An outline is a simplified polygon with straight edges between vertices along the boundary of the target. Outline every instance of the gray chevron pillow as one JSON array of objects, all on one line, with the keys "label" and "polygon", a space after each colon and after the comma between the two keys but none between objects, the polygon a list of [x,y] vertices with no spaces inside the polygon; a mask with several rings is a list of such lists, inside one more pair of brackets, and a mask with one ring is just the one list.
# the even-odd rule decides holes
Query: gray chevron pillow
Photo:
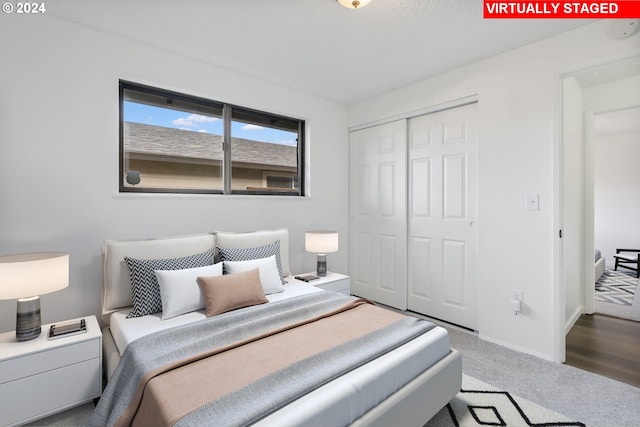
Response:
[{"label": "gray chevron pillow", "polygon": [[163,311],[159,285],[154,270],[176,270],[207,266],[213,264],[213,249],[202,253],[184,257],[168,259],[145,260],[126,257],[124,258],[130,270],[130,274],[132,290],[133,308],[126,318],[134,318]]},{"label": "gray chevron pillow", "polygon": [[283,275],[280,254],[280,240],[277,240],[273,243],[259,247],[245,248],[229,248],[217,246],[217,262],[224,261],[243,261],[267,258],[273,255],[275,255],[278,272],[280,276],[282,284],[286,284],[285,276]]}]

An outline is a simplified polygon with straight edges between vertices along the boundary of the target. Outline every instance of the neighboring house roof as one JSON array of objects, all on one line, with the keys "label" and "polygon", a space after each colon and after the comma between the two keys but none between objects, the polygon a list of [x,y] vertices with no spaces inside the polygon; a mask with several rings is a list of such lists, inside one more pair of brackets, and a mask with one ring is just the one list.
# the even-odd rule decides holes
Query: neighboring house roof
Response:
[{"label": "neighboring house roof", "polygon": [[[130,153],[146,159],[158,158],[166,158],[201,161],[222,161],[222,136],[192,131],[129,122],[125,122],[125,150]],[[297,147],[256,141],[239,138],[231,138],[232,161],[246,164],[280,166],[297,168]]]}]

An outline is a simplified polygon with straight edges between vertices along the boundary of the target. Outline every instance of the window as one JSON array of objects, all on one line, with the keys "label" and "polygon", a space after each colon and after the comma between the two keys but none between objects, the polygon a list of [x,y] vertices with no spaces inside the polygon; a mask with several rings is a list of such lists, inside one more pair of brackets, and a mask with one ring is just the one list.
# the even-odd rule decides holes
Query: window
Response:
[{"label": "window", "polygon": [[304,121],[228,104],[121,81],[120,86],[120,169],[119,186],[121,192],[144,192],[232,194],[303,195],[303,152]]},{"label": "window", "polygon": [[295,188],[295,181],[292,176],[281,175],[277,175],[273,173],[265,173],[264,176],[265,187],[275,188],[290,189]]}]

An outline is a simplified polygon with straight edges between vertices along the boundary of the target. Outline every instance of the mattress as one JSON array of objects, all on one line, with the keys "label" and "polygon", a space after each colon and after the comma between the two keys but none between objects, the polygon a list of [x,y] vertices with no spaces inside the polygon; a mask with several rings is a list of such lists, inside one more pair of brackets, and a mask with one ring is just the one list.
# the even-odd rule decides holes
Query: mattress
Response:
[{"label": "mattress", "polygon": [[[340,377],[287,405],[285,409],[277,411],[254,425],[261,426],[298,426],[302,424],[306,426],[346,425],[358,418],[450,353],[450,344],[447,330],[437,326],[426,333],[377,359]],[[161,320],[160,314],[131,319],[126,319],[128,309],[111,314],[111,333],[121,355],[129,343],[146,334],[174,326],[198,321],[206,318],[204,311],[190,313],[166,320]],[[306,293],[324,291],[301,281],[291,280],[285,287],[285,292],[266,296],[271,301],[281,300]]]}]

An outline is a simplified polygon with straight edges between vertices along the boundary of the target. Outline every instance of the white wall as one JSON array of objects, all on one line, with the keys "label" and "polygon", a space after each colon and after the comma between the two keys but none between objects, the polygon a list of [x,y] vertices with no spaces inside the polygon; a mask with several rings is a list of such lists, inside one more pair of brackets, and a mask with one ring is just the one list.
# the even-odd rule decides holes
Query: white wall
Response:
[{"label": "white wall", "polygon": [[[475,94],[479,97],[480,140],[479,145],[480,187],[478,300],[479,308],[479,330],[482,338],[549,359],[561,361],[564,350],[564,291],[555,274],[557,228],[554,203],[557,187],[554,181],[556,147],[560,140],[560,122],[561,74],[593,64],[608,62],[614,56],[629,56],[636,51],[640,34],[625,40],[611,40],[606,36],[607,21],[601,21],[578,29],[417,83],[350,106],[349,111],[349,126],[355,126]],[[514,288],[524,290],[525,315],[514,316],[509,306],[510,291]],[[525,196],[529,193],[540,193],[540,211],[525,211]]]},{"label": "white wall", "polygon": [[[640,135],[636,132],[594,136],[593,146],[594,154],[593,172],[594,176],[594,238],[595,246],[602,251],[608,264],[612,264],[615,248],[638,248],[640,244],[640,224],[637,219],[640,208],[640,169],[638,165],[640,160]],[[640,75],[586,88],[583,89],[583,110],[588,114],[596,115],[602,113],[640,107]]]},{"label": "white wall", "polygon": [[[0,80],[0,255],[47,250],[70,252],[70,286],[63,291],[42,296],[42,316],[45,323],[90,314],[98,314],[100,309],[101,245],[105,238],[142,238],[221,230],[244,231],[285,226],[291,230],[291,264],[294,272],[315,270],[315,255],[304,252],[304,230],[327,228],[340,231],[340,252],[328,255],[329,269],[347,274],[348,234],[348,143],[346,106],[253,79],[174,54],[103,33],[47,15],[26,17],[4,15],[0,19],[1,58]],[[310,198],[227,196],[118,196],[118,79],[129,80],[272,112],[306,119],[308,128],[308,154],[310,158]],[[0,301],[0,332],[15,329],[15,301]]]},{"label": "white wall", "polygon": [[640,249],[640,133],[601,136],[595,140],[594,218],[595,240],[596,245],[602,252],[608,264],[613,265],[616,248],[627,248]]}]

